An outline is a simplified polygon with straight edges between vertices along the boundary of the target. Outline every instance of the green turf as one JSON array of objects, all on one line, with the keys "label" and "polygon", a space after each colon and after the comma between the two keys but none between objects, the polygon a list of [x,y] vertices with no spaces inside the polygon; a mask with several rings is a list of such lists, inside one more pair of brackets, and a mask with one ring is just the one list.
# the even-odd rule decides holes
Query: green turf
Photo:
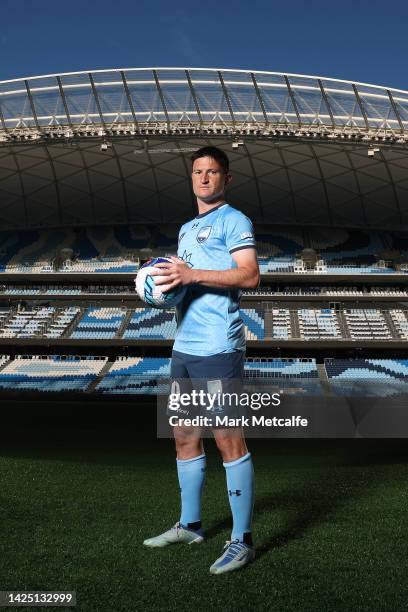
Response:
[{"label": "green turf", "polygon": [[368,445],[366,441],[321,442],[305,441],[251,442],[255,461],[257,498],[254,526],[258,559],[244,571],[222,576],[209,575],[209,566],[218,557],[229,534],[230,521],[224,471],[212,444],[207,442],[209,465],[205,492],[203,519],[208,541],[196,547],[178,546],[155,550],[142,548],[141,541],[166,529],[178,519],[178,491],[171,441],[136,441],[120,449],[118,433],[115,445],[95,444],[95,439],[67,442],[59,449],[44,442],[16,444],[0,455],[1,501],[1,549],[0,589],[49,590],[77,590],[78,611],[187,610],[231,610],[316,611],[407,610],[407,497],[408,475],[405,452],[397,453],[380,441]]}]

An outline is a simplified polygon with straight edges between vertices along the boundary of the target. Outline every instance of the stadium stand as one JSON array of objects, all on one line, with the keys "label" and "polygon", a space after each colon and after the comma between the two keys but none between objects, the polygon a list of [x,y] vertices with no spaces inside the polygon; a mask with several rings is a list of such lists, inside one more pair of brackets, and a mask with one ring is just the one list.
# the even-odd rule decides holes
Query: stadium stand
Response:
[{"label": "stadium stand", "polygon": [[62,336],[77,314],[81,310],[77,307],[57,308],[49,306],[30,309],[2,311],[0,321],[0,338],[20,338],[43,337],[58,337]]},{"label": "stadium stand", "polygon": [[58,338],[64,336],[66,331],[73,321],[81,309],[78,307],[72,306],[74,307],[69,307],[58,310],[57,314],[49,326],[45,335],[46,337],[51,338]]},{"label": "stadium stand", "polygon": [[360,297],[364,296],[379,297],[408,297],[408,291],[401,287],[386,287],[368,286],[364,287],[352,286],[336,286],[332,285],[324,286],[314,286],[309,284],[303,287],[301,286],[287,286],[275,288],[273,287],[260,287],[255,290],[245,290],[244,295],[256,297],[282,296],[286,297],[299,296],[309,297],[311,296],[334,297]]},{"label": "stadium stand", "polygon": [[394,324],[395,328],[401,339],[408,340],[408,319],[406,310],[396,309],[390,309],[389,313]]},{"label": "stadium stand", "polygon": [[261,274],[278,273],[294,273],[294,264],[295,260],[292,258],[287,256],[271,259],[265,260],[261,258],[259,260],[259,268]]},{"label": "stadium stand", "polygon": [[373,274],[397,274],[397,272],[390,268],[383,268],[376,266],[358,266],[350,264],[344,264],[342,265],[328,265],[325,271],[328,274],[350,275]]},{"label": "stadium stand", "polygon": [[293,336],[292,329],[290,310],[286,308],[275,308],[267,312],[271,321],[271,330],[270,337],[274,339],[289,339]]},{"label": "stadium stand", "polygon": [[[61,272],[65,273],[121,273],[137,271],[141,259],[154,255],[174,254],[177,249],[177,237],[178,227],[157,225],[149,228],[141,226],[93,227],[74,229],[43,230],[28,232],[0,232],[0,271],[16,274]],[[312,248],[318,253],[323,265],[319,272],[339,274],[381,273],[388,274],[395,272],[392,268],[383,268],[376,265],[383,251],[401,246],[401,254],[408,253],[405,239],[390,236],[384,232],[353,230],[340,230],[331,228],[294,230],[269,228],[265,225],[256,232],[261,273],[265,274],[294,272],[296,262],[304,248]],[[64,249],[71,252],[70,256],[61,259],[60,254]],[[302,272],[316,272],[306,269]]]},{"label": "stadium stand", "polygon": [[[104,340],[124,339],[129,340],[174,340],[176,329],[175,311],[141,307],[129,309],[124,307],[106,306],[90,306],[85,310],[76,304],[71,306],[17,307],[0,309],[0,338],[36,338],[40,339],[68,337],[72,339],[87,340],[91,339]],[[342,339],[363,340],[408,340],[408,310],[399,308],[382,309],[374,308],[348,308],[336,310],[332,308],[321,307],[297,308],[290,307],[276,308],[266,305],[240,309],[240,314],[245,326],[246,339],[252,341],[300,339],[310,341],[337,341]]]},{"label": "stadium stand", "polygon": [[374,231],[370,232],[355,230],[343,230],[333,229],[328,232],[324,230],[315,229],[309,230],[308,235],[310,246],[321,254],[322,258],[327,262],[331,262],[334,264],[351,263],[360,264],[369,264],[374,263],[378,254],[387,246],[385,234]]},{"label": "stadium stand", "polygon": [[[60,355],[17,355],[14,359],[6,355],[0,355],[0,389],[12,391],[49,392],[88,392],[91,387],[102,394],[152,394],[169,392],[170,359],[166,357],[118,357],[110,364],[107,357]],[[408,393],[408,359],[343,359],[325,358],[323,368],[332,393],[343,396],[352,395],[381,397]],[[247,358],[244,367],[245,388],[258,391],[265,384],[277,387],[284,392],[317,395],[324,395],[323,382],[315,358]]]},{"label": "stadium stand", "polygon": [[[408,298],[408,290],[402,287],[390,286],[381,287],[377,286],[336,286],[332,285],[316,286],[307,284],[306,286],[260,287],[255,290],[244,290],[242,295],[250,297],[259,297],[282,296],[287,297],[300,296],[308,297],[312,296],[333,297],[357,297],[368,296],[373,297]],[[20,285],[6,284],[0,285],[0,294],[5,296],[12,295],[21,296],[28,295],[51,296],[56,295],[79,296],[86,294],[101,295],[115,295],[122,294],[126,296],[135,296],[133,283],[129,285],[119,284],[108,285],[100,284],[68,285]]]},{"label": "stadium stand", "polygon": [[325,359],[324,365],[333,390],[336,395],[361,395],[388,396],[408,392],[408,359]]},{"label": "stadium stand", "polygon": [[7,355],[0,355],[0,369],[8,361],[10,357]]},{"label": "stadium stand", "polygon": [[321,309],[300,309],[298,313],[300,337],[308,340],[337,338],[341,338],[342,336],[339,329],[336,313],[333,309],[327,308]]},{"label": "stadium stand", "polygon": [[371,308],[365,309],[343,309],[344,316],[348,329],[351,338],[356,340],[377,339],[392,339],[393,336],[388,326],[383,314],[379,309]]},{"label": "stadium stand", "polygon": [[[168,392],[168,379],[170,375],[170,359],[163,358],[118,357],[102,380],[97,384],[96,391],[104,393],[121,394],[147,394],[161,392]],[[315,359],[246,359],[245,364],[245,379],[249,382],[267,382],[272,380],[286,387],[300,388],[314,392],[320,390],[319,378]]]},{"label": "stadium stand", "polygon": [[84,357],[59,355],[42,356],[19,355],[0,371],[0,389],[48,392],[75,391],[86,391],[91,383],[97,378],[107,361],[107,357],[100,357],[88,356]]},{"label": "stadium stand", "polygon": [[252,308],[250,309],[241,309],[240,312],[241,317],[245,326],[245,334],[247,340],[262,340],[265,338],[264,325],[264,320],[263,309],[257,308]]},{"label": "stadium stand", "polygon": [[303,249],[305,245],[302,232],[285,230],[279,231],[272,229],[263,228],[258,232],[256,232],[257,244],[257,250],[260,257],[266,259],[285,256],[292,256],[292,260],[295,255]]},{"label": "stadium stand", "polygon": [[[193,216],[188,167],[179,135],[193,131],[183,144],[197,145],[212,141],[230,149],[232,134],[237,181],[231,186],[231,203],[244,210],[254,222],[263,287],[246,292],[242,310],[249,355],[269,355],[264,358],[248,358],[245,366],[246,380],[266,381],[284,388],[316,391],[319,385],[330,395],[330,385],[366,384],[406,384],[406,361],[370,358],[376,355],[402,355],[408,338],[408,237],[404,205],[406,133],[405,98],[400,91],[298,75],[234,72],[199,70],[100,71],[93,82],[90,74],[74,74],[4,82],[0,97],[5,102],[0,124],[3,146],[2,199],[3,227],[9,231],[0,231],[0,340],[5,354],[32,350],[79,352],[107,352],[108,357],[0,357],[0,372],[7,389],[84,390],[105,393],[156,393],[169,373],[169,358],[118,355],[169,355],[176,328],[174,312],[143,307],[135,294],[133,280],[140,265],[151,256],[176,254],[179,226]],[[329,360],[325,369],[320,362],[325,355],[371,356],[353,361]],[[292,355],[295,350],[320,360],[275,358],[271,355]],[[381,142],[381,153],[369,160],[370,148]],[[239,148],[238,134],[249,136],[248,147]],[[130,104],[136,95],[137,123]],[[109,144],[98,132],[109,132]],[[161,149],[166,142],[176,149]]]},{"label": "stadium stand", "polygon": [[127,312],[126,308],[104,307],[89,307],[85,312],[75,329],[71,334],[70,338],[77,339],[111,339],[115,338]]},{"label": "stadium stand", "polygon": [[297,393],[307,393],[313,395],[320,395],[323,393],[315,359],[310,359],[290,358],[286,359],[276,358],[250,358],[245,360],[244,373],[245,381],[249,384],[250,388],[258,390],[259,386],[264,383],[274,384],[279,386],[280,390],[291,390]]},{"label": "stadium stand", "polygon": [[136,308],[133,313],[122,336],[125,339],[170,339],[175,337],[176,327],[175,312],[171,310],[160,310],[152,308]]},{"label": "stadium stand", "polygon": [[97,295],[104,294],[112,294],[116,295],[119,293],[134,295],[133,287],[122,285],[41,285],[14,285],[0,285],[0,294],[7,295],[70,295],[93,294]]},{"label": "stadium stand", "polygon": [[0,332],[6,323],[8,318],[9,318],[11,310],[8,308],[1,308],[0,311]]},{"label": "stadium stand", "polygon": [[31,310],[23,310],[12,313],[3,320],[3,324],[0,333],[0,338],[31,338],[44,336],[55,314],[55,309],[51,306],[46,306],[42,308],[35,308]]},{"label": "stadium stand", "polygon": [[[135,296],[133,282],[100,278],[82,283],[69,277],[69,273],[136,273],[140,262],[151,254],[167,254],[176,252],[176,235],[173,228],[129,228],[89,228],[80,232],[62,229],[56,239],[41,231],[18,237],[0,233],[0,270],[15,273],[10,283],[4,280],[0,288],[3,304],[0,310],[0,338],[18,338],[55,339],[69,337],[74,340],[172,340],[176,334],[175,311],[140,307],[112,306],[108,296]],[[304,266],[299,253],[305,248],[314,248],[320,258],[318,272],[349,275],[351,282],[338,285],[334,280],[309,282],[269,281],[271,285],[244,292],[248,306],[241,309],[247,340],[261,342],[265,340],[295,340],[332,342],[341,346],[341,339],[351,339],[357,343],[368,340],[408,340],[408,311],[401,302],[408,294],[403,280],[359,284],[358,276],[362,274],[398,274],[397,270],[378,266],[379,252],[395,244],[387,233],[308,229],[300,231],[265,231],[257,235],[261,273],[272,276],[285,273],[304,274],[316,272]],[[95,391],[107,395],[168,393],[169,357],[114,357],[115,361],[109,363],[107,357],[17,356],[14,360],[4,355],[0,357],[0,389],[24,391]],[[245,379],[248,384],[270,384],[286,392],[319,395],[331,391],[337,395],[370,395],[385,396],[408,391],[408,361],[380,359],[344,360],[326,359],[324,368],[313,359],[247,358],[245,365]],[[50,274],[56,271],[66,272],[66,281],[59,280],[30,283],[28,274],[35,272]],[[61,245],[72,247],[75,255],[72,259],[59,260],[56,256]],[[91,299],[81,306],[81,295],[98,295],[98,305],[90,305]],[[38,306],[47,295],[53,297],[57,306]],[[261,299],[279,296],[282,308],[271,302],[262,304]],[[361,297],[372,302],[366,307],[349,305]],[[23,307],[9,306],[20,297],[26,300]],[[388,308],[381,302],[381,298],[396,299]],[[332,297],[341,304],[335,308],[328,307]],[[23,296],[38,296],[31,303]],[[307,302],[308,297],[314,297],[315,307]],[[139,249],[139,253],[130,255],[131,249]],[[298,309],[291,297],[298,297]],[[322,377],[322,370],[327,373],[327,380]]]},{"label": "stadium stand", "polygon": [[85,261],[79,260],[72,262],[65,262],[59,271],[65,273],[135,273],[139,268],[139,264],[137,262],[119,258],[115,259],[107,259],[98,258],[98,259]]},{"label": "stadium stand", "polygon": [[318,373],[315,359],[311,358],[310,359],[292,358],[283,359],[279,358],[246,358],[244,369],[245,371],[245,377],[249,379],[254,378],[277,378],[281,379],[286,378],[318,378]]},{"label": "stadium stand", "polygon": [[169,392],[168,382],[161,379],[168,379],[170,375],[170,358],[162,358],[118,357],[112,365],[102,381],[97,384],[96,391],[107,394],[152,394]]}]

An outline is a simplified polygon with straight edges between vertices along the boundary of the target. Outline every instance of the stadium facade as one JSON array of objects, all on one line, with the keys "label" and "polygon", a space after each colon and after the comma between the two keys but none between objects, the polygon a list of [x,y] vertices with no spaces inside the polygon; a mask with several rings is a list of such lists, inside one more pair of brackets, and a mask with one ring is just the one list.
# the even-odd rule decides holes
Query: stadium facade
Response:
[{"label": "stadium facade", "polygon": [[0,82],[0,222],[3,229],[20,229],[122,224],[180,223],[195,210],[189,175],[189,152],[205,144],[215,144],[229,152],[235,177],[229,192],[231,201],[259,224],[405,230],[408,219],[408,91],[328,78],[258,71],[172,68],[136,68],[49,75]]}]

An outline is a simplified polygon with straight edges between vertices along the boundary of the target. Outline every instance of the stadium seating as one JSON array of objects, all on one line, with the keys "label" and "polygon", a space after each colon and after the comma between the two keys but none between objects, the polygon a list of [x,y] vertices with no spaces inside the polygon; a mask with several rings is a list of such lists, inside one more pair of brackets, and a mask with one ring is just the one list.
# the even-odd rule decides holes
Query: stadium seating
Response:
[{"label": "stadium seating", "polygon": [[[90,339],[111,340],[119,337],[128,340],[173,340],[176,332],[175,311],[140,307],[130,310],[124,307],[88,307],[83,313],[79,306],[54,307],[47,306],[29,309],[7,308],[0,309],[0,338],[59,338],[68,334],[71,339]],[[246,339],[251,341],[303,339],[308,341],[349,339],[356,340],[375,340],[408,339],[408,310],[397,309],[393,308],[387,311],[373,308],[355,308],[336,311],[330,308],[272,308],[255,307],[243,308],[239,311],[245,327]]]},{"label": "stadium seating", "polygon": [[[85,392],[97,381],[95,391],[105,394],[152,394],[169,392],[170,359],[166,357],[118,357],[109,365],[107,357],[54,355],[44,356],[19,355],[14,359],[0,355],[0,389],[9,390],[45,392]],[[408,393],[408,359],[325,359],[324,367],[332,392],[337,395],[386,396]],[[315,358],[246,358],[244,372],[245,389],[258,392],[269,384],[274,389],[296,394],[323,395],[322,383]],[[103,369],[105,374],[100,379]]]},{"label": "stadium seating", "polygon": [[[3,305],[0,309],[0,338],[11,345],[14,339],[28,338],[49,340],[67,337],[80,340],[107,340],[122,339],[127,341],[174,340],[176,330],[175,311],[133,306],[138,303],[132,282],[119,276],[124,272],[135,274],[141,261],[150,253],[175,253],[177,240],[176,227],[107,227],[62,230],[53,232],[0,233],[0,271],[22,274],[41,272],[43,280],[31,284],[28,277],[3,281],[0,290]],[[272,338],[280,348],[288,340],[333,341],[338,356],[346,338],[357,347],[367,341],[408,340],[408,312],[404,306],[408,291],[398,271],[377,266],[382,252],[394,248],[408,254],[408,241],[402,237],[395,239],[386,232],[368,232],[353,230],[304,228],[300,230],[277,230],[267,227],[256,234],[261,273],[270,275],[275,286],[248,290],[243,293],[256,299],[243,302],[241,312],[247,340],[261,342]],[[164,392],[168,390],[169,358],[117,357],[102,379],[101,372],[108,362],[89,358],[91,365],[78,358],[61,359],[54,356],[42,358],[0,356],[3,389],[88,390],[98,383],[97,390],[105,394],[136,394]],[[408,383],[405,360],[359,360],[326,360],[326,369],[330,385],[324,380],[325,393],[331,388],[337,394],[368,394],[387,395],[405,390]],[[297,389],[303,392],[320,393],[322,369],[314,360],[255,358],[245,362],[246,381],[265,381],[284,389]],[[301,270],[310,276],[310,283],[297,276],[300,252],[305,248],[314,248],[324,265],[323,273],[349,275],[350,279],[337,282],[313,278],[315,271]],[[80,285],[69,273],[119,273],[114,285],[103,276]],[[361,274],[381,274],[395,277],[376,280],[373,276],[370,285],[358,281]],[[118,301],[119,306],[101,306],[116,303],[103,297],[113,295],[135,297],[135,301]],[[53,285],[50,275],[57,270],[66,272],[63,280]],[[59,253],[63,248],[72,249],[73,257],[62,262]],[[279,281],[279,274],[293,273],[295,285],[289,280]],[[97,296],[92,306],[82,298],[85,293]],[[18,296],[38,296],[32,299],[22,297],[23,306],[9,306],[20,301]],[[353,298],[364,297],[365,308],[360,300],[352,309]],[[341,304],[335,309],[322,306],[334,301]],[[42,298],[49,301],[42,307],[37,306]],[[264,297],[271,297],[270,303],[260,301]],[[263,355],[268,351],[265,343],[261,348]],[[396,299],[387,309],[390,298]]]},{"label": "stadium seating", "polygon": [[160,310],[152,308],[136,308],[133,313],[124,333],[122,337],[125,339],[171,339],[175,337],[176,327],[175,313],[174,310]]},{"label": "stadium seating", "polygon": [[294,273],[294,264],[295,260],[291,257],[280,257],[278,258],[263,260],[265,259],[259,259],[259,268],[261,274],[278,273]]},{"label": "stadium seating", "polygon": [[396,274],[395,270],[388,268],[382,268],[374,266],[361,266],[349,265],[343,264],[345,265],[327,265],[326,274],[352,275],[371,274]]},{"label": "stadium seating", "polygon": [[119,258],[112,260],[113,259],[106,260],[98,258],[94,260],[85,260],[83,261],[79,260],[67,263],[60,268],[60,272],[67,273],[131,273],[136,272],[139,268],[139,264],[134,261]]},{"label": "stadium seating", "polygon": [[[335,285],[317,286],[309,285],[303,286],[287,286],[275,288],[265,286],[255,289],[242,291],[245,296],[259,297],[278,296],[290,297],[295,296],[350,297],[358,297],[362,296],[404,298],[408,298],[408,290],[402,287],[376,286],[369,286],[365,288],[354,286],[345,286]],[[112,294],[135,295],[133,284],[129,285],[117,284],[112,285],[96,284],[72,285],[24,285],[2,284],[0,288],[0,295],[38,295],[42,296],[59,295],[72,295],[93,294],[97,295],[106,294]]]},{"label": "stadium seating", "polygon": [[73,332],[70,337],[74,339],[111,339],[115,338],[127,312],[125,308],[107,307],[89,307],[86,311]]},{"label": "stadium seating", "polygon": [[403,393],[408,393],[408,359],[325,359],[324,365],[333,390],[336,395],[388,396]]},{"label": "stadium seating", "polygon": [[408,340],[408,319],[407,314],[408,314],[406,310],[396,309],[390,309],[389,313],[399,336],[400,339]]},{"label": "stadium seating", "polygon": [[[104,393],[121,394],[144,394],[165,393],[169,391],[168,380],[170,373],[170,359],[162,358],[118,357],[115,361],[103,379],[96,387],[96,391]],[[319,382],[315,359],[246,359],[245,364],[245,378],[248,383],[265,382],[273,380],[281,386],[290,387],[312,391],[319,390]]]},{"label": "stadium seating", "polygon": [[337,338],[342,338],[338,323],[336,313],[333,309],[327,308],[321,309],[301,309],[298,311],[299,327],[300,337],[309,340],[315,340]]},{"label": "stadium seating", "polygon": [[10,316],[11,310],[8,308],[0,308],[0,330],[3,328],[7,321],[7,320]]},{"label": "stadium seating", "polygon": [[86,391],[91,383],[97,378],[107,361],[107,357],[97,357],[89,356],[85,357],[57,355],[43,356],[35,356],[19,355],[0,371],[0,389],[48,392],[73,391]]},{"label": "stadium seating", "polygon": [[3,319],[3,324],[0,333],[0,338],[22,338],[39,337],[44,336],[49,326],[52,321],[56,311],[55,307],[43,307],[30,310],[28,309],[19,311],[15,311],[9,316]]},{"label": "stadium seating", "polygon": [[53,320],[49,326],[47,331],[44,336],[50,338],[55,338],[62,337],[67,329],[71,324],[81,309],[78,307],[73,306],[71,307],[63,308],[59,309],[57,315]]},{"label": "stadium seating", "polygon": [[332,229],[328,231],[325,229],[311,229],[308,233],[311,248],[319,252],[326,262],[341,263],[355,263],[364,264],[374,263],[376,256],[387,247],[386,238],[382,233],[373,231],[369,232],[358,230],[348,230]]},{"label": "stadium seating", "polygon": [[315,359],[306,359],[290,358],[286,359],[276,358],[248,358],[245,363],[244,370],[244,379],[249,389],[257,392],[262,384],[278,385],[280,391],[285,391],[298,394],[322,395],[322,389]]},{"label": "stadium seating", "polygon": [[38,308],[19,310],[4,310],[0,311],[0,338],[29,338],[34,337],[47,338],[54,338],[63,336],[66,330],[80,311],[80,307],[68,307],[56,308],[48,306]]},{"label": "stadium seating", "polygon": [[240,314],[242,319],[245,326],[245,334],[247,340],[263,340],[265,336],[264,330],[264,326],[263,309],[258,308],[244,309],[246,308],[240,310]]},{"label": "stadium seating", "polygon": [[7,355],[0,355],[0,369],[2,368],[4,364],[8,361],[10,357]]},{"label": "stadium seating", "polygon": [[304,248],[304,240],[301,232],[295,231],[283,230],[279,231],[272,229],[266,233],[265,228],[262,228],[261,232],[256,232],[257,246],[257,250],[260,257],[268,259],[277,258],[284,256],[292,256],[292,258]]},{"label": "stadium seating", "polygon": [[383,314],[379,309],[368,308],[366,309],[344,309],[344,314],[345,320],[347,324],[349,333],[351,338],[357,340],[361,340],[372,339],[376,340],[383,339],[392,339],[392,334],[388,326]]},{"label": "stadium seating", "polygon": [[293,336],[292,331],[291,319],[290,314],[290,310],[286,308],[275,308],[267,312],[271,320],[271,332],[270,337],[273,339],[283,339],[281,340],[289,339]]},{"label": "stadium seating", "polygon": [[118,357],[112,365],[102,381],[98,383],[96,390],[97,392],[113,394],[152,394],[168,392],[169,388],[168,383],[168,379],[170,375],[170,358],[165,358]]},{"label": "stadium seating", "polygon": [[318,378],[318,373],[316,365],[316,360],[311,358],[309,359],[289,358],[285,359],[277,358],[246,358],[244,369],[245,373],[245,378],[277,378],[281,379],[286,378]]},{"label": "stadium seating", "polygon": [[[84,228],[62,228],[50,231],[0,232],[0,271],[19,274],[30,273],[51,273],[55,271],[71,273],[133,273],[138,269],[140,258],[152,253],[164,255],[176,252],[178,227],[158,225],[149,229],[142,226],[99,226]],[[406,238],[373,231],[306,228],[302,230],[278,229],[271,226],[256,228],[257,244],[261,273],[285,273],[294,271],[294,262],[304,248],[313,248],[327,265],[326,272],[342,274],[380,273],[389,274],[396,271],[374,266],[385,249],[399,249],[402,254],[408,254]],[[60,252],[67,248],[71,253],[71,258],[61,261]]]},{"label": "stadium seating", "polygon": [[105,294],[134,294],[133,286],[119,285],[33,285],[2,285],[0,288],[0,294],[7,295],[58,295]]},{"label": "stadium seating", "polygon": [[364,288],[356,286],[341,286],[337,285],[317,286],[307,284],[306,286],[287,286],[275,288],[269,287],[259,287],[253,290],[244,290],[244,295],[256,297],[283,296],[288,297],[296,296],[349,297],[359,297],[363,296],[378,297],[392,297],[397,298],[404,297],[408,297],[408,290],[398,287],[383,287],[371,286]]}]

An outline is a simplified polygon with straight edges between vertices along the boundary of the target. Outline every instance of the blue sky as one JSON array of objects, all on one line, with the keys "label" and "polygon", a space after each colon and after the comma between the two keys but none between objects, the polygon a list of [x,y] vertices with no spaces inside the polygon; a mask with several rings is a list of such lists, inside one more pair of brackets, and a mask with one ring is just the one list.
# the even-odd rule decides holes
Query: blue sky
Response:
[{"label": "blue sky", "polygon": [[205,2],[125,0],[118,2],[102,0],[72,0],[66,3],[26,0],[1,0],[0,39],[0,80],[43,74],[102,68],[166,66],[240,68],[255,70],[266,70],[325,76],[408,89],[408,73],[407,69],[408,43],[406,28],[408,20],[408,2],[400,0],[344,0],[337,2],[314,0],[265,1],[261,0],[216,2],[211,0]]}]

